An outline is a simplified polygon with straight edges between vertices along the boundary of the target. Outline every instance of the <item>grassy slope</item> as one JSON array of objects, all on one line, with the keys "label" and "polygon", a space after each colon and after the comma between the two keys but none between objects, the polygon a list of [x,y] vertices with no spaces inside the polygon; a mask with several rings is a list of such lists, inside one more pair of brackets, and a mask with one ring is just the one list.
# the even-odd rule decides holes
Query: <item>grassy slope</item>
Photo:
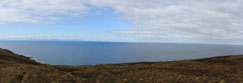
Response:
[{"label": "grassy slope", "polygon": [[71,83],[75,82],[82,83],[107,83],[111,82],[124,83],[162,83],[166,82],[177,83],[189,82],[204,83],[208,82],[217,83],[228,83],[228,82],[232,83],[236,83],[243,82],[243,55],[233,56],[228,56],[208,58],[203,59],[189,60],[174,61],[166,62],[153,62],[139,63],[117,64],[110,64],[91,66],[53,66],[36,62],[27,57],[15,54],[9,51],[4,49],[0,49],[0,83],[32,83],[49,83],[51,82],[55,83],[59,82],[64,83]]}]

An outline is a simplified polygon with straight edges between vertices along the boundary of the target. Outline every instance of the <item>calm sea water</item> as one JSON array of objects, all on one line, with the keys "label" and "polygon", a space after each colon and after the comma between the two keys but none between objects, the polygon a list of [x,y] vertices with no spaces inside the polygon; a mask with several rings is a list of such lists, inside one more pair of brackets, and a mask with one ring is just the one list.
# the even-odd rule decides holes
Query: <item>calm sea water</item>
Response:
[{"label": "calm sea water", "polygon": [[8,49],[16,53],[31,57],[35,59],[40,62],[56,65],[93,65],[97,64],[118,63],[140,62],[157,61],[168,61],[175,60],[190,59],[210,57],[228,55],[232,55],[243,54],[243,46],[239,45],[219,45],[197,44],[160,44],[138,43],[122,43],[100,42],[60,42],[62,41],[54,42],[55,41],[49,42],[43,42],[31,41],[33,42],[27,41],[0,41],[0,48]]}]

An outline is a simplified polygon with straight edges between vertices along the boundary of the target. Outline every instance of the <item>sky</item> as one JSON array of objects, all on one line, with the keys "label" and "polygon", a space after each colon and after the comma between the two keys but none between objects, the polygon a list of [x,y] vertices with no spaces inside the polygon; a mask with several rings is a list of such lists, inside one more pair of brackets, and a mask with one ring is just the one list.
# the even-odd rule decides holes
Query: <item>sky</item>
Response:
[{"label": "sky", "polygon": [[95,41],[129,42],[150,42],[173,43],[202,43],[225,44],[243,44],[243,5],[243,0],[0,0],[0,40],[62,40]]}]

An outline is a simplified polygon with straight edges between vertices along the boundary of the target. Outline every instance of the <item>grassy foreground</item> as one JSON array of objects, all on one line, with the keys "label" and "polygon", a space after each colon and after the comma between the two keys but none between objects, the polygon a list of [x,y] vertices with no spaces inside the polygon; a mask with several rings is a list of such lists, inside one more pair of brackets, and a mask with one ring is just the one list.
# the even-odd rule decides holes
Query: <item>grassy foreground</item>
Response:
[{"label": "grassy foreground", "polygon": [[243,55],[231,56],[227,56],[208,58],[192,60],[171,61],[167,62],[144,62],[138,63],[116,64],[109,64],[90,66],[54,66],[46,64],[42,64],[35,61],[28,57],[16,54],[8,50],[4,49],[0,49],[0,83],[238,83],[243,82]]}]

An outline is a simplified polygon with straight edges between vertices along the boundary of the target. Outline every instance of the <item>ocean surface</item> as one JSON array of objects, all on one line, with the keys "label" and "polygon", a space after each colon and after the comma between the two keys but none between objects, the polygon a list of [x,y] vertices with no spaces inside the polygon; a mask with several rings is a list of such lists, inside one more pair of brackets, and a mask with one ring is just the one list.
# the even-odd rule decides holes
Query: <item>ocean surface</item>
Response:
[{"label": "ocean surface", "polygon": [[31,57],[40,62],[55,65],[86,65],[107,64],[122,63],[139,62],[162,61],[180,60],[187,59],[193,59],[211,57],[218,56],[243,54],[243,45],[224,45],[202,44],[178,44],[156,43],[125,43],[103,42],[85,42],[69,41],[71,42],[65,41],[0,41],[0,48],[8,49],[16,53],[30,57]]}]

